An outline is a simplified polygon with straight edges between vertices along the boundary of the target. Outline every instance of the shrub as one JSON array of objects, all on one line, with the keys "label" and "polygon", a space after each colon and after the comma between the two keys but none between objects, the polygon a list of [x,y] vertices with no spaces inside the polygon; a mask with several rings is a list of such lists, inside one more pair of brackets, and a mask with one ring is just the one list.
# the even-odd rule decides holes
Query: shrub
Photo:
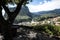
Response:
[{"label": "shrub", "polygon": [[60,35],[60,27],[58,26],[46,24],[45,25],[41,25],[37,26],[39,25],[33,27],[33,28],[42,32],[44,31],[45,32],[49,34],[50,35]]}]

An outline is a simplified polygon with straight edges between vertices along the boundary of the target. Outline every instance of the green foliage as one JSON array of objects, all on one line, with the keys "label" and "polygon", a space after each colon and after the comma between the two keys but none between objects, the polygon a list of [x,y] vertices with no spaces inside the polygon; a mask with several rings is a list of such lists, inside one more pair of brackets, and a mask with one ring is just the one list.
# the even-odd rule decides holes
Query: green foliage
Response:
[{"label": "green foliage", "polygon": [[60,26],[55,26],[54,30],[55,28],[55,35],[60,35]]},{"label": "green foliage", "polygon": [[[2,0],[6,3],[14,3],[18,4],[21,0]],[[32,0],[26,0],[23,4],[25,5],[29,3],[30,2],[32,2]]]},{"label": "green foliage", "polygon": [[40,30],[41,32],[45,32],[49,34],[50,35],[60,35],[60,27],[58,26],[51,25],[47,24],[46,26],[46,24],[44,25],[34,26],[33,28],[37,30]]},{"label": "green foliage", "polygon": [[15,19],[14,23],[18,23],[26,21],[24,22],[29,21],[30,21],[30,17],[26,16],[27,15],[24,16],[18,15]]},{"label": "green foliage", "polygon": [[60,14],[52,13],[45,13],[47,14],[43,14],[39,16],[32,18],[37,21],[41,21],[46,19],[53,18],[59,15]]}]

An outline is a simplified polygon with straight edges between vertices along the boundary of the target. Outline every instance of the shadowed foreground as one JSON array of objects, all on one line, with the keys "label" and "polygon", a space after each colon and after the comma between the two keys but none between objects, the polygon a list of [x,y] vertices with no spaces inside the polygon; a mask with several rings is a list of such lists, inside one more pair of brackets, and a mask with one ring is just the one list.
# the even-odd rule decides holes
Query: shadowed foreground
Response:
[{"label": "shadowed foreground", "polygon": [[47,34],[43,32],[41,32],[38,30],[34,30],[33,27],[22,26],[17,30],[18,34],[17,32],[18,36],[13,39],[16,40],[60,40],[60,38],[54,36],[50,36]]},{"label": "shadowed foreground", "polygon": [[[12,39],[15,40],[60,40],[60,38],[54,36],[50,36],[47,34],[43,32],[41,32],[38,30],[34,30],[33,27],[22,26],[17,26],[12,28],[18,28],[17,30],[17,36]],[[0,40],[2,40],[1,37]],[[21,27],[19,28],[17,27]]]}]

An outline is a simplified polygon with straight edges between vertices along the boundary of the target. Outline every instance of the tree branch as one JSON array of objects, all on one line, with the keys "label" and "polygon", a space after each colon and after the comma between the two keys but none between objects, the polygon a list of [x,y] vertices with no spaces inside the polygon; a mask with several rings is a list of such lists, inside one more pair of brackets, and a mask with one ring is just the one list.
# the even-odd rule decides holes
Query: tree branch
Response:
[{"label": "tree branch", "polygon": [[8,8],[8,7],[5,6],[5,1],[3,0],[2,3],[2,5],[8,15],[8,20],[7,21],[12,24],[13,23],[15,18],[20,11],[23,4],[23,3],[27,1],[28,0],[21,0],[18,4],[16,10],[14,12],[10,12]]},{"label": "tree branch", "polygon": [[2,13],[2,8],[0,4],[0,26],[4,26],[3,25],[7,23],[5,22],[9,23],[3,18]]},{"label": "tree branch", "polygon": [[12,24],[17,15],[19,13],[24,2],[28,0],[21,0],[18,4],[16,9],[13,13],[12,11],[12,16],[8,19]]},{"label": "tree branch", "polygon": [[11,12],[9,10],[7,6],[6,8],[5,1],[2,1],[2,5],[6,13],[7,13],[9,17],[11,16]]}]

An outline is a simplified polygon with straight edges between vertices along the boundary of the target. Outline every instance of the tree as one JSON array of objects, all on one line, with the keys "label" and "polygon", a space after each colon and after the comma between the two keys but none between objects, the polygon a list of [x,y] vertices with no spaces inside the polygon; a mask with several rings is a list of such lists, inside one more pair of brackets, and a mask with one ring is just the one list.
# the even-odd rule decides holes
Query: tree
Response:
[{"label": "tree", "polygon": [[[16,33],[16,30],[12,30],[14,29],[10,26],[12,26],[15,19],[20,10],[23,4],[24,6],[27,2],[28,3],[29,0],[19,0],[18,1],[17,3],[16,1],[18,0],[5,0],[0,0],[0,27],[2,31],[3,37],[4,35],[4,40],[13,40],[14,35],[15,37],[14,33]],[[9,3],[13,3],[13,1],[14,3],[15,1],[17,5],[16,10],[14,12],[10,12],[8,8],[7,6],[6,8],[6,4]],[[8,19],[6,20],[3,18],[2,13],[2,7],[3,7],[8,16]],[[30,1],[31,1],[32,0],[30,0]]]}]

